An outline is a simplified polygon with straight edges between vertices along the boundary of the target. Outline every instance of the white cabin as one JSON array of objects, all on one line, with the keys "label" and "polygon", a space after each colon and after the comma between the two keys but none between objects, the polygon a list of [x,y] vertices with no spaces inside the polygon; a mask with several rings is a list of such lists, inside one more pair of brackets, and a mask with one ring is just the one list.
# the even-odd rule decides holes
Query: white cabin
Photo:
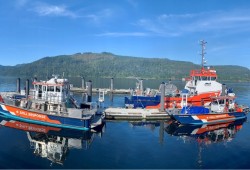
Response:
[{"label": "white cabin", "polygon": [[190,75],[186,82],[185,89],[187,89],[190,93],[194,95],[196,94],[213,93],[217,93],[218,97],[219,96],[222,90],[222,84],[218,82],[217,81],[217,75],[215,70],[213,69],[208,68],[208,69],[203,68],[200,70],[191,70]]},{"label": "white cabin", "polygon": [[212,98],[213,100],[211,104],[211,111],[214,112],[220,112],[218,113],[225,112],[229,112],[230,110],[234,110],[235,108],[235,97],[227,96],[219,96],[221,97],[216,97]]},{"label": "white cabin", "polygon": [[56,76],[47,81],[39,81],[41,82],[35,81],[33,82],[34,88],[34,93],[33,95],[34,99],[41,100],[49,102],[47,103],[59,104],[63,102],[67,99],[69,95],[70,85],[67,79],[60,79]]}]

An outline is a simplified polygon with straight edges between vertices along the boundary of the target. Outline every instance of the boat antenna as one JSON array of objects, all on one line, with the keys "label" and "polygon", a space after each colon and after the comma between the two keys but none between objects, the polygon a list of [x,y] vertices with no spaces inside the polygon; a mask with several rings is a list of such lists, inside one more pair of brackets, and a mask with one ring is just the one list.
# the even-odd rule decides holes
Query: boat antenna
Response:
[{"label": "boat antenna", "polygon": [[208,43],[203,40],[201,40],[200,43],[202,50],[200,55],[202,56],[202,63],[201,61],[202,70],[204,68],[204,64],[206,64],[205,57],[206,52],[205,51],[205,44]]}]

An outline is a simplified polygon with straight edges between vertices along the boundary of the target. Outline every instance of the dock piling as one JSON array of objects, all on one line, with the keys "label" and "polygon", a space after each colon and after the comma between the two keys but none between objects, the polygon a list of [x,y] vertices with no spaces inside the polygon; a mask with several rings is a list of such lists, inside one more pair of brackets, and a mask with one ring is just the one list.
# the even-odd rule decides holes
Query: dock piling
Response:
[{"label": "dock piling", "polygon": [[17,92],[20,93],[20,78],[17,78],[17,83],[16,81],[17,85],[16,83],[17,87]]},{"label": "dock piling", "polygon": [[160,111],[163,112],[164,112],[165,106],[164,108],[165,100],[165,84],[163,81],[161,84],[161,89],[160,87],[161,93],[160,107]]},{"label": "dock piling", "polygon": [[140,79],[139,82],[139,89],[141,93],[142,96],[143,94],[143,90],[144,92],[143,85],[143,79]]},{"label": "dock piling", "polygon": [[30,89],[29,91],[30,88],[29,85],[29,79],[27,79],[26,81],[25,92],[27,100],[28,98]]},{"label": "dock piling", "polygon": [[81,77],[82,83],[82,88],[85,89],[85,78],[83,77]]},{"label": "dock piling", "polygon": [[87,102],[91,102],[92,100],[92,82],[90,79],[87,83],[86,81],[87,95]]},{"label": "dock piling", "polygon": [[112,77],[111,79],[110,92],[113,93],[114,87],[114,79]]}]

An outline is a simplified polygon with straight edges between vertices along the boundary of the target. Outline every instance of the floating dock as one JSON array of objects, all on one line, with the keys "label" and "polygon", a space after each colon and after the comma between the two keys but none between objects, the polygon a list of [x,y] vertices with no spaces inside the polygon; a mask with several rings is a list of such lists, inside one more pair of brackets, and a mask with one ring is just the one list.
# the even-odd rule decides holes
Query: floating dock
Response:
[{"label": "floating dock", "polygon": [[160,107],[159,109],[155,109],[137,108],[108,108],[104,110],[105,118],[108,119],[117,119],[136,120],[165,120],[170,119],[170,118],[169,114],[165,111],[164,106],[165,85],[165,83],[163,82],[160,87],[161,87],[161,98]]},{"label": "floating dock", "polygon": [[106,120],[107,119],[115,119],[119,120],[123,119],[124,120],[140,120],[144,119],[151,120],[165,120],[170,119],[170,116],[166,113],[168,112],[162,112],[158,109],[149,109],[135,108],[137,109],[131,108],[108,108],[104,110]]}]

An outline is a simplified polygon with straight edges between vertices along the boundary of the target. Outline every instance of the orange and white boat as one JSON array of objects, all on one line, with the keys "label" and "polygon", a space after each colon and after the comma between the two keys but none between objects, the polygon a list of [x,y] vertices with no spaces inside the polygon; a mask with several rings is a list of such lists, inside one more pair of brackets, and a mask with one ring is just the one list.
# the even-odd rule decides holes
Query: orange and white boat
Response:
[{"label": "orange and white boat", "polygon": [[[215,69],[210,67],[205,67],[204,65],[206,62],[204,56],[205,52],[204,51],[206,42],[202,40],[201,42],[202,50],[201,57],[202,55],[202,64],[201,69],[195,70],[191,70],[190,73],[189,77],[185,79],[186,83],[184,89],[181,91],[174,89],[172,84],[165,85],[165,89],[168,89],[165,96],[165,108],[181,108],[187,105],[198,106],[205,106],[210,104],[211,102],[211,97],[214,97],[219,96],[227,90],[225,89],[221,83],[217,82],[217,77],[218,79],[217,73]],[[148,106],[145,108],[160,108],[160,102],[158,105],[152,106]],[[232,92],[231,95],[235,95]],[[170,90],[173,89],[172,91]]]},{"label": "orange and white boat", "polygon": [[[24,91],[24,94],[18,92],[0,92],[0,115],[11,119],[20,121],[24,122],[48,126],[59,128],[65,128],[81,130],[88,130],[99,127],[103,124],[104,115],[98,113],[97,103],[92,102],[84,102],[79,105],[70,93],[70,84],[68,80],[64,78],[60,78],[56,75],[49,80],[45,81],[35,81],[31,84],[35,85],[33,90],[29,90],[29,84],[26,80],[26,91]],[[29,92],[33,92],[30,95]]]}]

